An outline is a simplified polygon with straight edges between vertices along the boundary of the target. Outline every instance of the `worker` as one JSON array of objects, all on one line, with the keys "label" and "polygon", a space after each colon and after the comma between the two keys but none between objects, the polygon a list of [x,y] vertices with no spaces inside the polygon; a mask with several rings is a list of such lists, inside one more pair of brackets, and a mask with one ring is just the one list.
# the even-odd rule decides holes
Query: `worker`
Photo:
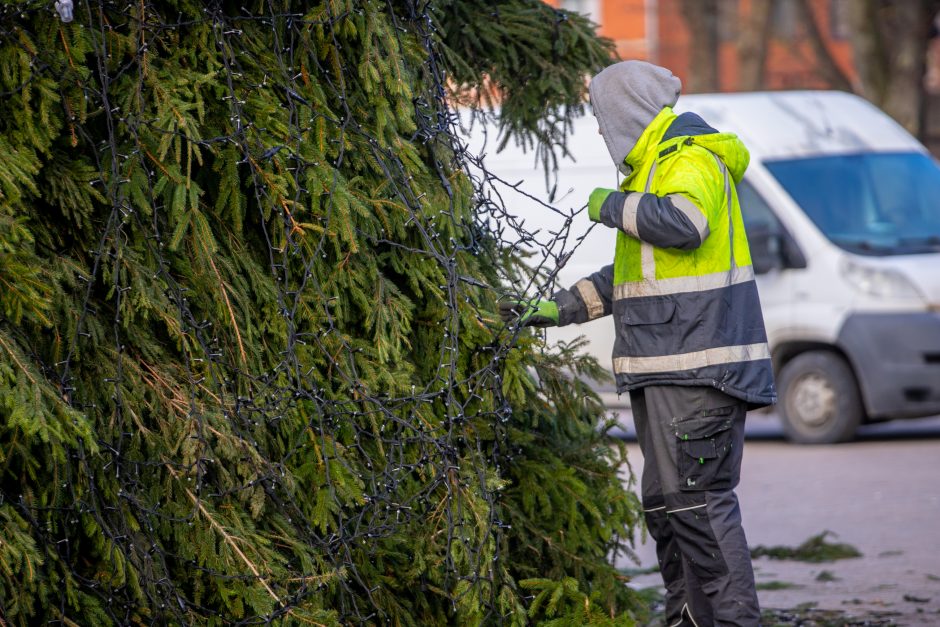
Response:
[{"label": "worker", "polygon": [[596,188],[588,198],[588,218],[618,231],[613,263],[546,299],[500,303],[501,316],[527,326],[568,325],[612,315],[615,327],[613,366],[618,392],[629,392],[639,444],[644,457],[641,491],[646,523],[654,542],[666,590],[666,626],[758,625],[760,617],[753,572],[735,488],[739,480],[746,411],[776,402],[770,355],[746,237],[735,188],[749,163],[749,152],[734,134],[715,131],[696,113],[674,113],[682,82],[668,70],[643,61],[623,61],[607,67],[589,82],[590,104],[612,159],[624,177],[619,190]]}]

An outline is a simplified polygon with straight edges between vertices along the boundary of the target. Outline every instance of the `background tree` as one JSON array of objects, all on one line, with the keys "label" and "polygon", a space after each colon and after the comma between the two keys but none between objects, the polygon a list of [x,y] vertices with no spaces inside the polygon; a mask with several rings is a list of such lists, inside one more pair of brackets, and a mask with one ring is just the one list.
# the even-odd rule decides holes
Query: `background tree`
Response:
[{"label": "background tree", "polygon": [[857,91],[885,111],[916,136],[920,134],[926,95],[923,83],[929,32],[940,6],[936,0],[856,0],[847,6],[851,29],[851,39],[859,81]]},{"label": "background tree", "polygon": [[[854,92],[865,97],[888,113],[915,135],[925,139],[926,108],[930,103],[924,80],[929,40],[940,5],[936,0],[843,0],[838,4],[808,0],[750,0],[738,36],[738,57],[740,68],[739,89],[751,90],[764,88],[763,66],[771,48],[776,45],[799,50],[804,43],[816,82],[828,88]],[[831,48],[832,38],[824,34],[824,27],[832,28],[837,14],[845,17],[844,33],[851,45],[853,55],[848,68],[838,64]],[[772,37],[775,9],[784,8],[787,2],[794,12],[800,28],[789,40]],[[794,83],[793,87],[808,86]]]},{"label": "background tree", "polygon": [[689,78],[683,90],[688,93],[714,92],[719,90],[719,3],[723,0],[680,0],[682,13],[688,27],[691,42],[689,49]]},{"label": "background tree", "polygon": [[799,11],[800,20],[803,25],[805,34],[816,61],[816,69],[818,73],[830,88],[845,91],[852,91],[852,83],[836,62],[831,53],[822,34],[810,0],[795,0]]},{"label": "background tree", "polygon": [[748,13],[742,16],[740,30],[738,31],[737,52],[739,64],[739,79],[738,90],[743,91],[758,91],[764,88],[764,76],[765,66],[772,29],[772,16],[773,0],[750,0]]},{"label": "background tree", "polygon": [[577,355],[576,345],[547,351],[539,337],[501,324],[493,314],[496,297],[547,280],[521,263],[517,245],[532,238],[506,212],[492,176],[469,167],[449,101],[484,106],[493,88],[501,95],[506,136],[563,151],[564,130],[583,105],[584,76],[606,65],[611,49],[584,19],[533,0],[409,2],[200,2],[185,0],[113,3],[81,2],[72,23],[61,22],[48,2],[2,2],[0,10],[0,617],[7,624],[244,624],[280,620],[287,624],[526,624],[549,618],[557,624],[632,624],[636,600],[607,558],[625,550],[641,510],[620,481],[625,451],[603,435],[603,407],[578,376],[599,376],[597,364]]}]

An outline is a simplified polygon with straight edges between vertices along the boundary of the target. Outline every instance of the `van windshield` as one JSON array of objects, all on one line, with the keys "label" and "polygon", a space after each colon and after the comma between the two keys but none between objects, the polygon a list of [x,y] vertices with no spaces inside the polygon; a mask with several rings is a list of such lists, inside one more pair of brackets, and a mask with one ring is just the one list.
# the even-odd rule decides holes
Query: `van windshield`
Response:
[{"label": "van windshield", "polygon": [[867,153],[766,162],[767,168],[832,243],[850,252],[868,255],[899,255],[940,251],[940,168],[929,155],[918,153]]}]

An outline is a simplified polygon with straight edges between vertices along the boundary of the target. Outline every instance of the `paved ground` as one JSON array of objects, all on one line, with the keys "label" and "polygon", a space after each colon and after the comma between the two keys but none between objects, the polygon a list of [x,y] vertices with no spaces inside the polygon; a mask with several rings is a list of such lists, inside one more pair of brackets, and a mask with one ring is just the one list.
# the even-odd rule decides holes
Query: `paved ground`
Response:
[{"label": "paved ground", "polygon": [[[759,595],[763,608],[793,608],[805,603],[817,608],[843,611],[849,616],[873,620],[875,624],[940,625],[940,417],[875,425],[864,429],[858,442],[833,446],[798,446],[785,443],[775,415],[749,416],[748,436],[739,491],[749,544],[795,546],[827,529],[838,535],[835,541],[849,543],[861,551],[864,557],[821,564],[811,564],[760,558],[754,561],[758,585],[784,588],[760,590]],[[621,422],[636,472],[642,469],[642,457],[634,440],[629,410],[622,411]],[[656,566],[653,546],[638,543],[637,552],[642,567]],[[637,588],[662,584],[658,573],[635,577]],[[634,567],[626,559],[621,566]]]}]

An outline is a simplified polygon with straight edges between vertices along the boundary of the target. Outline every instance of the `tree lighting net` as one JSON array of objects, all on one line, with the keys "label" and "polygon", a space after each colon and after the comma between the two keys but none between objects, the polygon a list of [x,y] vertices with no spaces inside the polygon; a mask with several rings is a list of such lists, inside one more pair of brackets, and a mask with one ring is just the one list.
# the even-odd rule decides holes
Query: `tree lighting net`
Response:
[{"label": "tree lighting net", "polygon": [[[547,351],[539,334],[499,321],[496,301],[545,293],[579,240],[570,230],[579,210],[541,205],[564,225],[554,232],[529,229],[510,211],[520,187],[495,175],[467,148],[454,105],[472,91],[499,90],[483,81],[464,90],[465,76],[499,73],[463,58],[454,42],[474,35],[455,22],[476,3],[372,2],[179,2],[3,2],[0,7],[0,436],[0,613],[11,625],[53,620],[69,624],[254,624],[282,620],[290,624],[525,624],[550,580],[576,582],[551,603],[559,614],[563,598],[613,614],[626,608],[608,557],[624,550],[638,510],[617,477],[623,451],[603,438],[603,410],[578,375],[598,375],[598,368],[569,345]],[[538,2],[506,2],[503,15],[478,16],[478,21],[547,20],[548,56],[581,53],[582,75],[602,63],[608,49],[564,41],[591,29]],[[540,123],[503,124],[504,139],[528,140],[549,167],[582,97],[583,82]],[[475,94],[467,115],[482,124],[490,96]]]}]

